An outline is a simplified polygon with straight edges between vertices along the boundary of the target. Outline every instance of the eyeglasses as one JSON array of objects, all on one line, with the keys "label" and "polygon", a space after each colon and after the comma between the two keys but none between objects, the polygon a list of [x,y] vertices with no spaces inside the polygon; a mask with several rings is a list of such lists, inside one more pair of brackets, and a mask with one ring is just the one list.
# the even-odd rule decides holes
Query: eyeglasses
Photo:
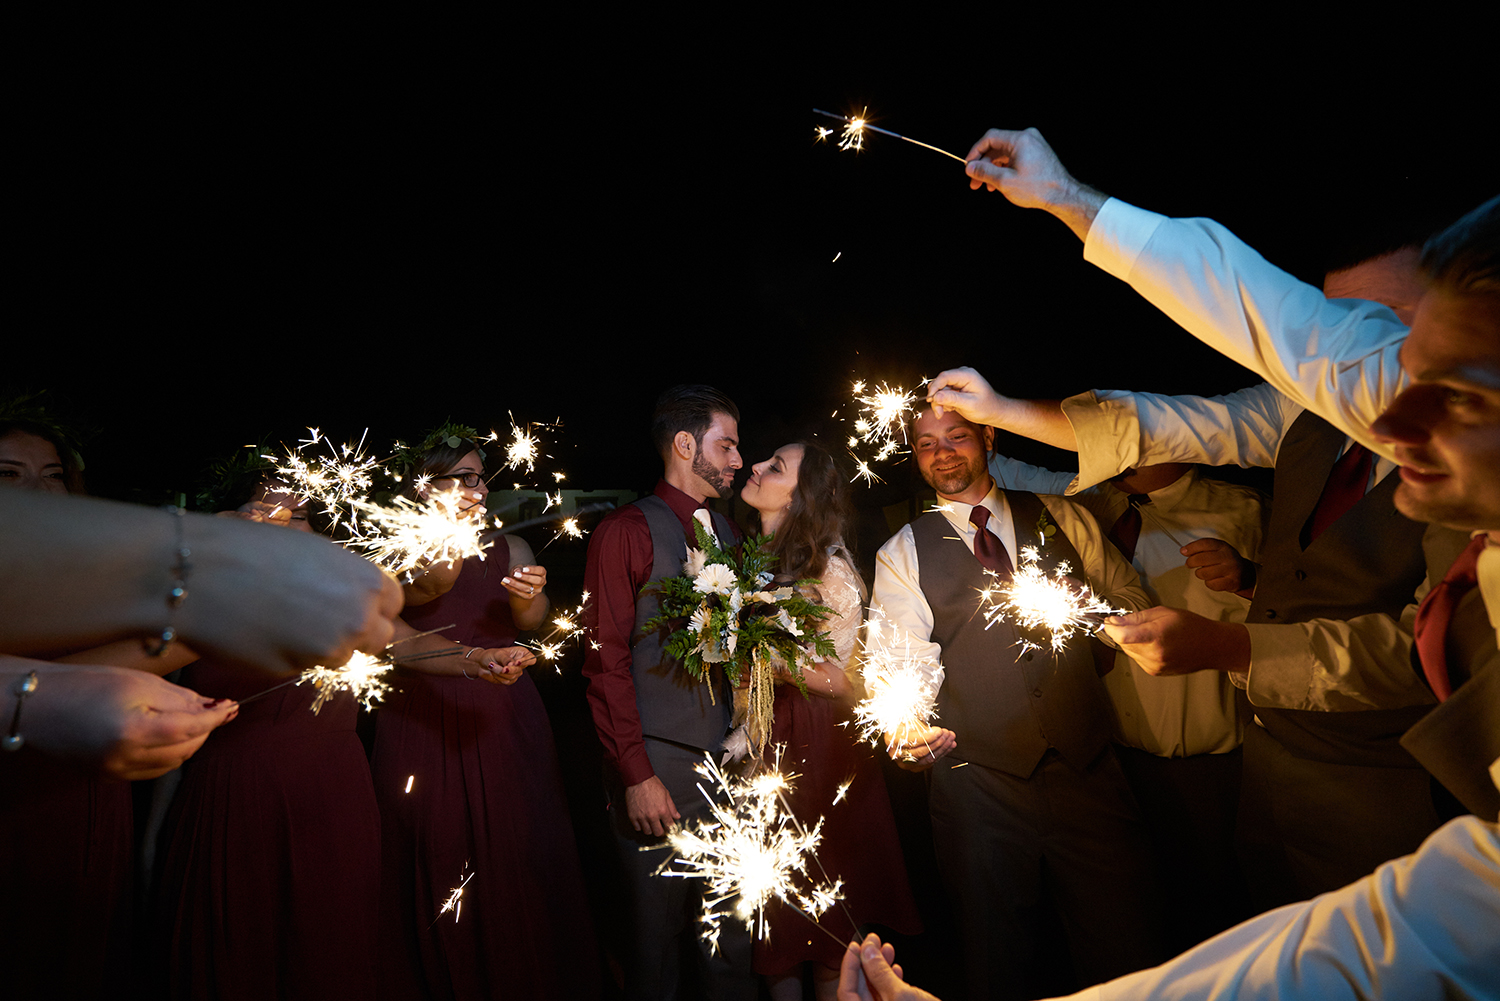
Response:
[{"label": "eyeglasses", "polygon": [[481,483],[482,478],[481,474],[475,473],[457,473],[453,474],[436,475],[429,478],[433,481],[448,480],[455,480],[460,481],[463,487],[471,489],[476,487]]}]

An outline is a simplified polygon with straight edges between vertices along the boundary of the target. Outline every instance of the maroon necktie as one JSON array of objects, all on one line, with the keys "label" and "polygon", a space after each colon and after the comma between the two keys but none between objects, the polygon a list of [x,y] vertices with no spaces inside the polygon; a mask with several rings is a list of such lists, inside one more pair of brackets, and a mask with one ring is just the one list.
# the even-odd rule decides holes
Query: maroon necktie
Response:
[{"label": "maroon necktie", "polygon": [[1373,452],[1356,442],[1344,454],[1334,465],[1318,502],[1304,530],[1304,546],[1309,545],[1340,517],[1361,500],[1365,494],[1374,460]]},{"label": "maroon necktie", "polygon": [[976,529],[974,548],[974,554],[982,566],[1005,578],[1011,577],[1013,569],[1008,554],[995,535],[987,530],[987,523],[991,512],[981,504],[973,507],[969,519]]},{"label": "maroon necktie", "polygon": [[1131,561],[1142,529],[1141,506],[1151,502],[1148,494],[1131,494],[1128,499],[1129,503],[1126,510],[1121,514],[1108,533],[1108,538],[1116,545],[1127,561]]},{"label": "maroon necktie", "polygon": [[1482,534],[1475,537],[1456,559],[1441,582],[1434,586],[1419,607],[1414,624],[1414,638],[1422,668],[1430,686],[1441,703],[1452,693],[1446,655],[1446,643],[1448,627],[1458,603],[1477,585],[1477,560],[1486,545],[1486,536]]}]

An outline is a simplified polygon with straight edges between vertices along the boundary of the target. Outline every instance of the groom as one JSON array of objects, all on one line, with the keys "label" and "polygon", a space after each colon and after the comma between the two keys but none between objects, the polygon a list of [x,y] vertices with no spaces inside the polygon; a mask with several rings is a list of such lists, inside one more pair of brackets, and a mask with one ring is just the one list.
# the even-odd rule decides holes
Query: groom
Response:
[{"label": "groom", "polygon": [[[708,812],[694,769],[709,753],[718,761],[730,723],[731,693],[719,675],[716,695],[705,682],[695,681],[662,651],[662,634],[644,633],[641,626],[657,612],[657,598],[641,591],[647,584],[680,574],[693,532],[693,515],[709,497],[729,498],[741,460],[738,450],[738,408],[724,394],[706,385],[680,385],[666,391],[657,400],[652,427],[653,442],[664,461],[664,472],[653,493],[608,515],[594,530],[589,546],[585,588],[592,597],[584,613],[595,642],[582,668],[589,681],[588,697],[605,756],[611,815],[628,903],[626,995],[631,998],[709,997],[755,1001],[757,986],[751,968],[751,936],[739,921],[724,921],[715,952],[702,940],[698,923],[703,885],[700,880],[656,875],[670,853],[663,839],[678,820],[691,820]],[[738,540],[739,532],[727,518],[714,513],[714,531],[725,546]],[[681,971],[683,955],[697,953],[696,970]]]}]

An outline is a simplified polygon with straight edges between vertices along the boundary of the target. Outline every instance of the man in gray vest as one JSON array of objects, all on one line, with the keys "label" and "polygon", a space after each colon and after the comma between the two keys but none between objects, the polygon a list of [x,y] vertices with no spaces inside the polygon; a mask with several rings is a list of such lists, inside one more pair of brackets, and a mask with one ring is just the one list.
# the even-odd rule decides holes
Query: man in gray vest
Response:
[{"label": "man in gray vest", "polygon": [[[906,654],[927,670],[938,689],[939,727],[915,736],[891,752],[915,768],[931,769],[930,807],[939,867],[958,913],[969,998],[1033,997],[1042,986],[1038,934],[1047,907],[1059,910],[1076,970],[1086,984],[1159,961],[1159,925],[1148,845],[1133,797],[1110,747],[1113,719],[1089,639],[1080,634],[1055,654],[1044,638],[1022,632],[1012,620],[986,625],[977,597],[995,573],[1005,579],[1020,563],[1023,548],[1035,547],[1047,574],[1064,562],[1116,607],[1138,609],[1150,604],[1135,574],[1085,510],[1063,499],[998,489],[985,467],[994,429],[975,426],[951,411],[938,417],[929,411],[918,415],[911,431],[919,468],[942,505],[901,529],[877,554],[874,608],[905,637]],[[1041,649],[1023,648],[1022,639],[1041,643]]]},{"label": "man in gray vest", "polygon": [[[718,761],[730,723],[731,694],[719,670],[707,681],[696,681],[661,651],[663,634],[641,628],[657,611],[657,599],[641,590],[652,582],[680,574],[692,539],[695,512],[706,511],[706,498],[731,496],[735,471],[742,465],[738,450],[738,409],[726,396],[709,386],[685,385],[666,390],[656,402],[652,438],[664,462],[664,472],[653,493],[608,515],[592,533],[584,583],[591,597],[585,614],[594,642],[582,668],[590,683],[588,697],[604,752],[611,813],[626,894],[626,992],[630,998],[669,999],[699,997],[754,1000],[757,987],[751,968],[751,936],[739,922],[725,922],[714,950],[700,936],[701,880],[656,875],[669,853],[664,837],[677,821],[706,815],[708,805],[695,786],[700,780],[694,769],[708,754]],[[715,534],[724,546],[738,540],[738,530],[717,512],[711,516]],[[683,968],[684,957],[697,954],[698,960]]]},{"label": "man in gray vest", "polygon": [[[1255,908],[1264,910],[1344,886],[1389,859],[1410,853],[1444,820],[1426,772],[1399,743],[1401,735],[1430,710],[1435,700],[1409,666],[1410,612],[1425,571],[1421,548],[1422,526],[1395,515],[1396,467],[1267,383],[1214,398],[1094,390],[1059,402],[1007,400],[969,369],[935,378],[938,398],[977,418],[1079,451],[1078,491],[1138,464],[1178,461],[1275,467],[1274,498],[1252,604],[1243,624],[1208,620],[1177,607],[1153,610],[1154,622],[1175,626],[1162,643],[1138,650],[1145,670],[1177,676],[1204,669],[1231,672],[1246,723],[1237,844]],[[1303,301],[1368,297],[1409,318],[1421,293],[1414,247],[1405,247],[1329,273],[1323,294],[1301,285]],[[1027,428],[1016,426],[1021,412],[1030,415]]]}]

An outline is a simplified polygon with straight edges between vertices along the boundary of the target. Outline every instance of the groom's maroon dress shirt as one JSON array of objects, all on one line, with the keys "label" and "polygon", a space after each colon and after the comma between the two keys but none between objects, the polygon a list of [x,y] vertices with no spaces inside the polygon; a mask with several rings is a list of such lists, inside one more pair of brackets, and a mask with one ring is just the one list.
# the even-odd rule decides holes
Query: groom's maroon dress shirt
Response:
[{"label": "groom's maroon dress shirt", "polygon": [[[636,615],[636,601],[641,589],[650,579],[654,558],[651,534],[644,514],[635,505],[625,505],[606,516],[591,533],[584,587],[590,596],[582,615],[591,641],[582,669],[589,682],[588,697],[596,728],[607,759],[614,763],[625,786],[637,784],[655,776],[645,749],[632,672],[631,648]],[[662,479],[652,492],[676,514],[688,539],[693,539],[693,511],[707,507]]]}]

